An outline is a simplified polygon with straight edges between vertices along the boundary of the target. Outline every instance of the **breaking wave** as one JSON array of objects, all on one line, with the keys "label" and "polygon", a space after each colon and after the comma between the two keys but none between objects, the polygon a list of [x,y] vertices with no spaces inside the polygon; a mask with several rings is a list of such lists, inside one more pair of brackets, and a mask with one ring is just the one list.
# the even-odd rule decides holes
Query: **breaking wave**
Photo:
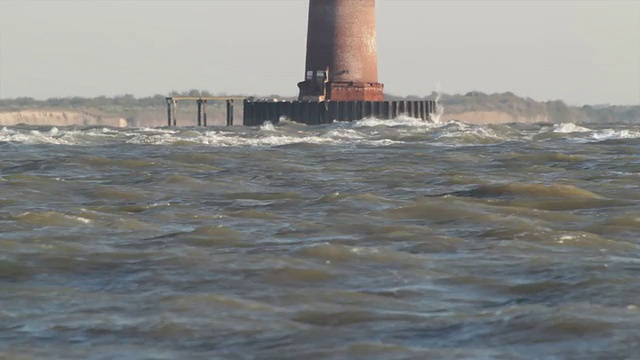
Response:
[{"label": "breaking wave", "polygon": [[599,129],[593,129],[577,125],[573,123],[562,123],[553,125],[552,132],[556,134],[563,134],[571,136],[573,141],[585,142],[628,139],[636,139],[640,138],[640,131],[636,129],[613,128]]},{"label": "breaking wave", "polygon": [[511,141],[534,141],[599,142],[611,140],[640,139],[640,130],[637,126],[623,125],[594,126],[588,127],[567,123],[548,125],[540,124],[523,127],[517,124],[497,125],[483,125],[469,124],[453,120],[445,123],[430,122],[404,116],[389,120],[369,118],[353,122],[335,122],[329,125],[309,126],[283,121],[278,124],[266,123],[259,127],[166,128],[136,128],[44,127],[3,127],[0,131],[0,144],[14,143],[79,146],[100,145],[109,145],[120,143],[140,145],[178,145],[224,147],[274,147],[298,144],[332,145],[343,146],[388,146],[414,142],[427,142],[433,145],[459,146],[472,145],[491,145]]}]

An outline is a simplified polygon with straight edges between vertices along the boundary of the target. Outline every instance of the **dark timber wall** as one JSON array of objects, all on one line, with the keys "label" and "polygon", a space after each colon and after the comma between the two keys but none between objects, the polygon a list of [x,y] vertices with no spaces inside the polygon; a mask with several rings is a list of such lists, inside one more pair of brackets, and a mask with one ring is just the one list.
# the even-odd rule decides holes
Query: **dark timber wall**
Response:
[{"label": "dark timber wall", "polygon": [[436,112],[436,101],[337,101],[315,102],[294,101],[272,102],[261,101],[255,102],[245,99],[244,106],[244,118],[243,125],[248,126],[259,126],[266,122],[277,123],[283,118],[293,121],[310,125],[328,124],[334,121],[354,121],[372,117],[379,119],[392,119],[402,115],[429,121],[432,115]]}]

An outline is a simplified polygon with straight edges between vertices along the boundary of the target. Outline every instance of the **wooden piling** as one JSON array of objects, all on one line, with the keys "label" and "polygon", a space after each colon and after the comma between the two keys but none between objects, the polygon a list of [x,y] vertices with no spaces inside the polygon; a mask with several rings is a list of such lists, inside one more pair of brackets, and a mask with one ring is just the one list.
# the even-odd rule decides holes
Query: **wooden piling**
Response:
[{"label": "wooden piling", "polygon": [[177,106],[177,102],[174,100],[172,100],[172,111],[173,125],[174,127],[177,126],[176,110]]},{"label": "wooden piling", "polygon": [[388,120],[388,119],[392,119],[391,112],[391,105],[389,101],[385,101],[380,103],[380,114],[382,114],[382,118]]},{"label": "wooden piling", "polygon": [[207,121],[207,112],[206,110],[207,100],[202,100],[203,102],[202,104],[203,126],[206,127],[208,126]]},{"label": "wooden piling", "polygon": [[170,127],[171,127],[172,123],[172,101],[168,98],[166,99],[167,107],[167,126]]},{"label": "wooden piling", "polygon": [[390,119],[394,119],[398,117],[398,107],[399,103],[395,101],[394,101],[390,103],[391,107],[391,110]]},{"label": "wooden piling", "polygon": [[226,125],[229,126],[233,126],[234,124],[234,101],[232,100],[226,100],[226,110],[227,118]]}]

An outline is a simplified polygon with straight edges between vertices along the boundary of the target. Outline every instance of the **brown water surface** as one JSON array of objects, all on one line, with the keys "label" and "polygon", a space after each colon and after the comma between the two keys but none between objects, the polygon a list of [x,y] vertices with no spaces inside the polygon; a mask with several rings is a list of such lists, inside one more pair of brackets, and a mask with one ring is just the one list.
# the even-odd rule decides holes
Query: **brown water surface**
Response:
[{"label": "brown water surface", "polygon": [[13,127],[0,129],[0,359],[635,359],[640,350],[640,127],[620,124],[577,126],[572,124],[475,126],[460,123],[430,124],[404,118],[386,122],[372,119],[310,128],[285,122],[260,128],[156,129],[48,128]]}]

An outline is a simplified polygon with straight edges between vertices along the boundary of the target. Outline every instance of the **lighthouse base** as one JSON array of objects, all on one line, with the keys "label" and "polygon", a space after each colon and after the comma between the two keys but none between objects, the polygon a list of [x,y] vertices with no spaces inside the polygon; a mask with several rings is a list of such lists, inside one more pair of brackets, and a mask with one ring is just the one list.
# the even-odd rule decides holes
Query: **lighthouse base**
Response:
[{"label": "lighthouse base", "polygon": [[298,84],[300,90],[299,101],[384,101],[384,95],[383,93],[384,85],[380,83],[363,82],[339,81],[325,82],[326,72],[318,72],[318,75]]},{"label": "lighthouse base", "polygon": [[383,88],[383,84],[379,83],[368,83],[346,82],[331,82],[327,84],[327,98],[333,101],[384,101]]}]

